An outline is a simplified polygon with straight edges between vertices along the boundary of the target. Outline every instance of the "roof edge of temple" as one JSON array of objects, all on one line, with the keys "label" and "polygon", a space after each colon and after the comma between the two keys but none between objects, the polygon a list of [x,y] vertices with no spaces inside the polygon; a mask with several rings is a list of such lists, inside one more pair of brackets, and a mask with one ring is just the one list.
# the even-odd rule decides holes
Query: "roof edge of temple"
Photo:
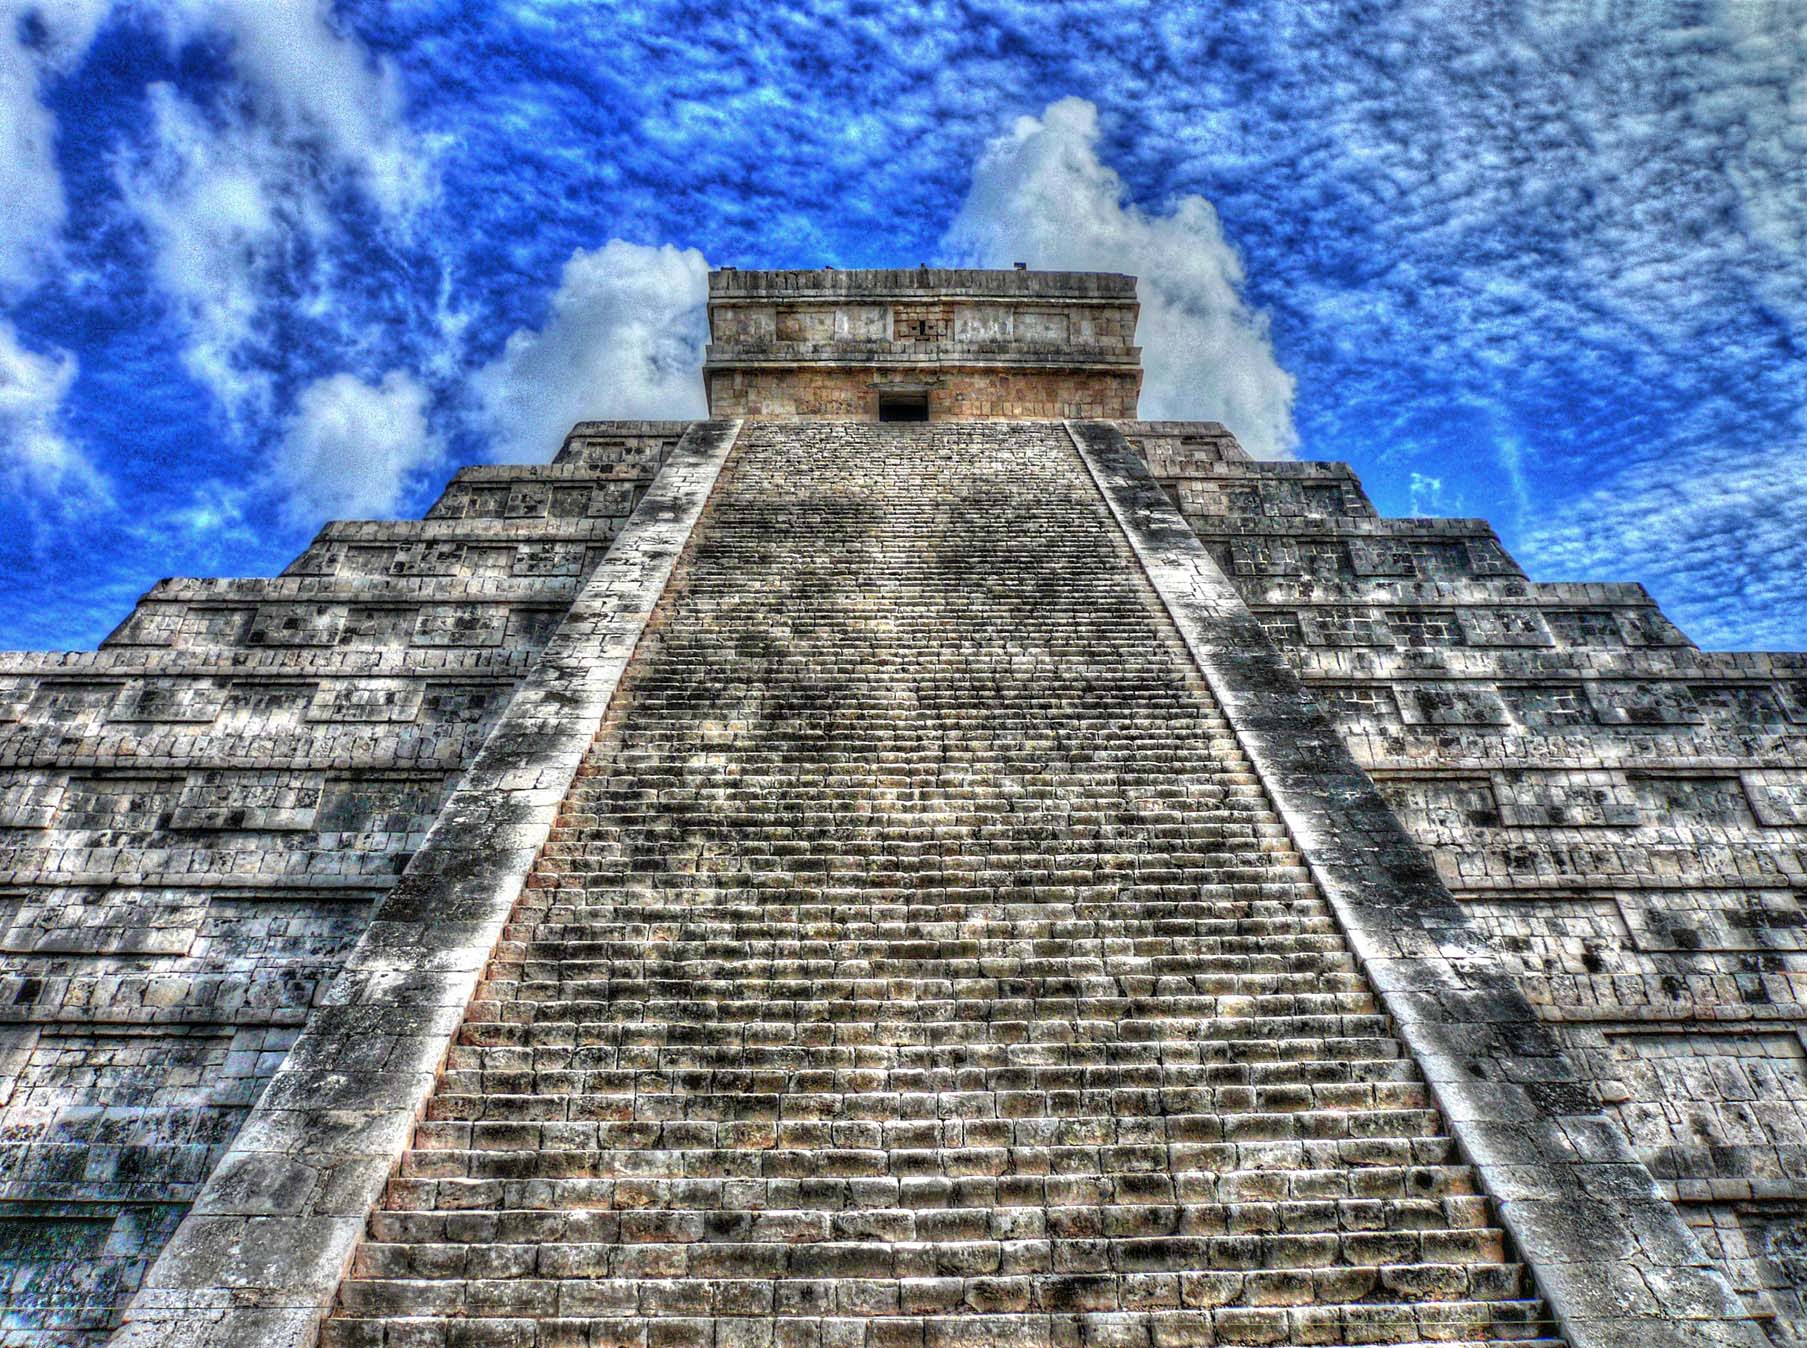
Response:
[{"label": "roof edge of temple", "polygon": [[1119,273],[1013,269],[926,268],[856,269],[740,270],[729,266],[711,271],[708,278],[710,301],[793,299],[894,298],[931,295],[940,298],[1056,298],[1069,301],[1092,299],[1122,302],[1136,297],[1137,277]]}]

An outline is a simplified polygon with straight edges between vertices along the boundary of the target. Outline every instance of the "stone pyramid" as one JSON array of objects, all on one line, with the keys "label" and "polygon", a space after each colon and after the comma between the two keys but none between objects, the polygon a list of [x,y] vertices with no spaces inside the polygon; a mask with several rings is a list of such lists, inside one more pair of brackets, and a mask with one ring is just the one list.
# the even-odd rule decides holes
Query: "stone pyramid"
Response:
[{"label": "stone pyramid", "polygon": [[1700,653],[1636,586],[1530,583],[1480,520],[1381,520],[1343,465],[1253,462],[1220,425],[1136,421],[1135,281],[1115,275],[921,270],[715,273],[706,422],[579,424],[550,466],[463,470],[423,521],[333,524],[276,580],[162,581],[98,652],[3,656],[5,1015],[1,1030],[0,1344],[948,1348],[967,1345],[1514,1344],[1668,1348],[1807,1343],[1807,1058],[1799,1035],[1807,666],[1800,657]]}]

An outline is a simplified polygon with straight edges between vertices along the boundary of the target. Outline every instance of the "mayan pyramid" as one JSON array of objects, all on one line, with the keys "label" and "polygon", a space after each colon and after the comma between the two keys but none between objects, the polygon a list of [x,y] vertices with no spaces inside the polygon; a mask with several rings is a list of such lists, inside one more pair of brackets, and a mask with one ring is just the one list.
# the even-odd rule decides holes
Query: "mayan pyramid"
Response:
[{"label": "mayan pyramid", "polygon": [[1343,464],[1253,461],[1220,424],[1138,421],[1135,278],[1113,274],[926,270],[714,273],[704,422],[582,422],[549,464],[462,469],[423,520],[330,523],[278,578],[163,580],[95,652],[0,655],[0,914],[5,966],[0,998],[0,1345],[352,1348],[1152,1348],[1263,1344],[1755,1348],[1807,1344],[1807,919],[1807,658],[1698,651],[1636,584],[1531,582],[1479,519],[1381,519]]}]

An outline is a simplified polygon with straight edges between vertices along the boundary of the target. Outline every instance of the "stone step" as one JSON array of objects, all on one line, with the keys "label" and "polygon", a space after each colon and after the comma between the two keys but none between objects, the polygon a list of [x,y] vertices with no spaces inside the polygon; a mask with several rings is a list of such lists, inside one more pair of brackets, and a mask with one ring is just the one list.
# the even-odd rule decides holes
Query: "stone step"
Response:
[{"label": "stone step", "polygon": [[[1319,1309],[1387,1294],[1424,1306],[1441,1304],[1471,1319],[1462,1328],[1483,1332],[1494,1324],[1488,1308],[1498,1304],[1502,1322],[1518,1325],[1538,1313],[1527,1306],[1522,1272],[1514,1265],[1412,1263],[1334,1268],[1232,1265],[1177,1271],[1160,1259],[1137,1273],[1116,1273],[1085,1267],[1048,1272],[1036,1251],[1023,1251],[1022,1263],[987,1248],[982,1258],[963,1247],[910,1246],[550,1246],[525,1248],[530,1261],[564,1273],[509,1276],[469,1272],[471,1247],[436,1247],[456,1254],[422,1277],[377,1277],[358,1270],[345,1285],[341,1307],[349,1316],[563,1316],[607,1312],[649,1315],[761,1316],[811,1310],[883,1316],[899,1314],[919,1281],[957,1281],[962,1296],[946,1308],[984,1314],[1037,1311],[1175,1310],[1222,1300],[1257,1307],[1291,1304]],[[1400,1317],[1420,1334],[1431,1324],[1447,1327],[1449,1320]],[[480,1271],[508,1267],[501,1257],[475,1260]],[[591,1250],[608,1252],[599,1264],[587,1255]]]},{"label": "stone step", "polygon": [[[1092,1312],[1076,1309],[1041,1314],[979,1309],[993,1304],[984,1280],[932,1280],[899,1296],[899,1304],[931,1306],[936,1313],[876,1316],[856,1307],[848,1313],[712,1316],[687,1313],[675,1299],[669,1311],[617,1306],[604,1313],[561,1316],[498,1316],[453,1320],[343,1318],[327,1323],[321,1348],[718,1348],[1227,1348],[1231,1345],[1387,1345],[1403,1348],[1561,1348],[1536,1301],[1443,1302],[1417,1306],[1326,1305]],[[1070,1295],[1083,1303],[1089,1285],[1075,1283]],[[814,1289],[798,1289],[798,1298],[815,1295]]]},{"label": "stone step", "polygon": [[[859,1238],[985,1240],[1360,1231],[1473,1229],[1489,1224],[1486,1200],[1476,1196],[1225,1203],[1124,1202],[1107,1204],[886,1207],[882,1205],[736,1208],[726,1204],[721,1186],[697,1186],[689,1206],[647,1208],[629,1200],[618,1209],[547,1210],[517,1209],[482,1212],[380,1212],[371,1222],[371,1242],[395,1245],[499,1244],[525,1246],[568,1241],[596,1243],[624,1239],[833,1241]],[[645,1195],[645,1186],[627,1186],[630,1200]],[[687,1184],[672,1184],[668,1193],[687,1193]]]},{"label": "stone step", "polygon": [[[804,979],[661,979],[660,983],[608,977],[588,960],[574,960],[566,967],[536,963],[520,965],[519,978],[486,980],[482,993],[507,986],[518,1000],[547,1005],[590,1003],[611,1007],[611,1019],[634,1017],[688,1021],[705,1016],[712,1021],[792,1019],[881,1025],[897,1019],[960,1022],[959,1011],[981,1004],[1012,1019],[1033,1015],[1038,1022],[1081,1016],[1088,1021],[1237,1021],[1253,1016],[1274,1023],[1321,1023],[1330,1017],[1376,1017],[1380,1010],[1371,992],[1251,992],[1213,996],[1188,990],[1127,997],[1114,979],[961,979],[958,988],[952,979],[835,979],[817,984]],[[558,978],[532,978],[536,971],[558,974]]]},{"label": "stone step", "polygon": [[488,1047],[458,1044],[451,1049],[439,1098],[449,1098],[453,1073],[484,1073],[489,1088],[505,1092],[510,1073],[582,1072],[595,1092],[651,1093],[660,1086],[670,1093],[782,1093],[800,1096],[937,1092],[1066,1092],[1128,1089],[1182,1092],[1200,1088],[1222,1091],[1237,1088],[1270,1091],[1419,1081],[1411,1060],[1397,1057],[1360,1061],[1322,1061],[1259,1064],[1211,1063],[1113,1063],[1108,1065],[939,1068],[825,1066],[817,1069],[802,1061],[778,1066],[679,1067],[660,1064],[621,1066],[613,1052],[566,1045]]},{"label": "stone step", "polygon": [[[1165,957],[1212,961],[1217,968],[1241,972],[1309,972],[1323,965],[1292,963],[1300,955],[1316,955],[1344,968],[1353,965],[1328,913],[1222,915],[1189,910],[1203,905],[1162,899],[1120,905],[1141,915],[1112,922],[1108,904],[1037,904],[1017,922],[974,922],[950,912],[947,903],[903,904],[888,900],[879,905],[847,910],[839,921],[813,905],[809,911],[791,910],[788,921],[775,911],[777,901],[749,912],[742,905],[679,919],[666,908],[642,902],[561,904],[550,942],[563,943],[565,931],[574,928],[586,944],[606,940],[600,932],[612,931],[614,944],[627,944],[625,932],[656,929],[669,932],[673,942],[695,943],[705,929],[727,944],[752,948],[806,945],[853,952],[901,945],[926,957],[947,947],[1020,952],[1054,940],[1098,951],[1143,949]],[[518,926],[501,949],[505,956],[517,956]],[[610,920],[610,909],[619,909],[619,921]]]},{"label": "stone step", "polygon": [[[860,1279],[1077,1273],[1136,1274],[1211,1271],[1383,1268],[1390,1274],[1426,1264],[1454,1270],[1442,1289],[1446,1294],[1514,1296],[1523,1292],[1523,1269],[1503,1259],[1503,1236],[1490,1228],[1114,1236],[1105,1234],[956,1238],[885,1233],[863,1239],[786,1235],[776,1226],[762,1239],[708,1238],[701,1214],[685,1214],[669,1222],[650,1214],[626,1214],[604,1240],[500,1244],[411,1244],[365,1241],[353,1276],[371,1280],[430,1278],[538,1279],[672,1277],[723,1279],[815,1278]],[[884,1225],[873,1218],[868,1231]]]},{"label": "stone step", "polygon": [[475,1005],[475,1011],[505,1010],[523,1016],[519,1021],[468,1021],[461,1031],[462,1043],[479,1045],[578,1044],[632,1056],[636,1066],[655,1051],[664,1066],[731,1064],[744,1067],[774,1060],[789,1061],[801,1055],[811,1066],[851,1065],[856,1054],[861,1065],[880,1066],[900,1061],[958,1066],[1077,1066],[1110,1062],[1155,1062],[1255,1064],[1377,1059],[1401,1054],[1391,1035],[1277,1036],[1268,1039],[1116,1038],[1041,1040],[1017,1032],[1003,1038],[980,1039],[958,1034],[919,1043],[889,1043],[847,1035],[845,1026],[770,1022],[726,1025],[606,1023],[532,1016],[532,1005]]},{"label": "stone step", "polygon": [[[1137,939],[1237,940],[1252,937],[1296,940],[1335,933],[1333,916],[1313,904],[1294,901],[1285,890],[1243,886],[1233,899],[1187,880],[1143,877],[1099,884],[1031,886],[975,884],[963,873],[955,884],[932,872],[887,869],[889,863],[874,863],[862,871],[814,877],[807,887],[779,882],[785,871],[756,870],[710,884],[706,902],[700,900],[693,871],[688,892],[673,875],[650,880],[635,874],[564,868],[557,889],[537,894],[509,925],[511,941],[520,941],[533,914],[560,932],[585,941],[621,940],[631,934],[671,942],[842,941],[856,943],[915,941],[926,954],[937,944],[1024,942],[1040,938],[1093,941],[1109,936],[1127,951]],[[1265,952],[1255,946],[1241,951],[1254,957]]]},{"label": "stone step", "polygon": [[[504,1120],[426,1124],[401,1169],[404,1175],[462,1175],[485,1176],[689,1173],[729,1150],[740,1154],[739,1165],[767,1164],[779,1173],[804,1173],[799,1166],[820,1163],[824,1174],[868,1173],[880,1152],[897,1173],[1002,1173],[1037,1164],[1114,1163],[1103,1168],[1143,1168],[1162,1162],[1204,1164],[1194,1151],[1202,1147],[1347,1139],[1384,1146],[1435,1136],[1439,1121],[1432,1110],[1397,1110],[1347,1121],[1340,1116],[1289,1114],[1190,1116],[1173,1123],[1076,1118],[876,1122],[827,1120],[637,1120],[608,1122]],[[470,1145],[458,1146],[458,1127],[470,1127]]]},{"label": "stone step", "polygon": [[1048,1174],[1129,1174],[1153,1171],[1321,1169],[1336,1165],[1414,1166],[1450,1164],[1457,1156],[1452,1143],[1439,1134],[1320,1138],[1281,1134],[1289,1116],[1260,1116],[1269,1126],[1249,1129],[1251,1136],[1216,1142],[1027,1143],[960,1146],[841,1145],[826,1137],[816,1146],[775,1146],[769,1129],[752,1125],[714,1130],[721,1145],[679,1145],[690,1138],[677,1126],[665,1126],[660,1139],[639,1142],[631,1129],[622,1129],[619,1147],[546,1150],[423,1149],[407,1152],[401,1166],[402,1178],[582,1179],[587,1178],[737,1178],[997,1177]]},{"label": "stone step", "polygon": [[[1421,1090],[1406,1088],[1349,1110],[1286,1099],[1287,1108],[1262,1112],[1237,1101],[1198,1113],[1162,1112],[1132,1098],[1098,1101],[1099,1109],[1086,1110],[1084,1100],[1009,1098],[1002,1107],[990,1093],[967,1096],[855,1098],[833,1109],[792,1108],[786,1095],[706,1097],[707,1109],[697,1110],[695,1097],[664,1095],[642,1105],[634,1095],[493,1094],[461,1098],[484,1101],[489,1117],[434,1119],[419,1126],[416,1149],[517,1150],[524,1145],[561,1150],[590,1147],[669,1147],[679,1137],[685,1146],[713,1147],[721,1132],[747,1133],[746,1124],[771,1125],[750,1131],[770,1137],[763,1145],[783,1148],[827,1145],[858,1148],[872,1145],[926,1147],[1114,1145],[1118,1143],[1189,1142],[1423,1136],[1438,1123]],[[1048,1103],[1076,1105],[1073,1112],[1049,1115],[1032,1107]]]},{"label": "stone step", "polygon": [[1261,1204],[1355,1200],[1404,1201],[1475,1196],[1472,1173],[1448,1156],[1441,1161],[1426,1157],[1410,1165],[1312,1166],[1307,1157],[1256,1156],[1268,1166],[1259,1170],[1145,1170],[1108,1174],[1075,1172],[996,1176],[720,1177],[680,1178],[641,1176],[498,1180],[393,1178],[383,1211],[387,1213],[441,1212],[483,1218],[504,1210],[573,1211],[686,1206],[820,1208],[825,1209],[974,1206],[1054,1209],[1116,1202]]},{"label": "stone step", "polygon": [[628,669],[616,718],[579,776],[480,985],[438,1087],[343,1290],[326,1343],[872,1348],[1040,1345],[1535,1343],[1553,1338],[1528,1282],[1224,715],[1148,591],[1062,430],[1053,424],[890,428],[748,422],[661,616]]},{"label": "stone step", "polygon": [[672,957],[667,947],[565,939],[556,955],[531,959],[528,951],[505,939],[495,964],[527,976],[535,969],[563,970],[575,966],[636,977],[644,987],[664,993],[676,987],[760,985],[778,991],[840,985],[875,979],[903,985],[944,986],[960,980],[1028,984],[1039,994],[1069,986],[1086,994],[1159,979],[1179,992],[1185,984],[1209,981],[1219,993],[1253,992],[1259,995],[1342,993],[1367,986],[1348,957],[1313,960],[1306,968],[1284,965],[1251,971],[1239,957],[1178,954],[1135,956],[1104,953],[1056,956],[998,951],[986,953],[966,952],[959,943],[918,942],[924,953],[902,957],[849,950],[837,958],[806,958],[782,954]]},{"label": "stone step", "polygon": [[[1020,1019],[939,1019],[945,1003],[916,1004],[917,1016],[862,1020],[884,1003],[846,1003],[835,1017],[824,1006],[808,1003],[770,1003],[745,1009],[743,1019],[724,1014],[704,1021],[686,1014],[704,1004],[616,1004],[606,1001],[549,996],[545,1001],[517,1000],[512,1008],[521,1015],[585,1025],[588,1034],[601,1038],[611,1027],[642,1042],[674,1041],[692,1043],[725,1042],[793,1042],[813,1029],[832,1027],[844,1041],[904,1047],[931,1042],[1085,1045],[1148,1042],[1186,1042],[1247,1044],[1286,1041],[1299,1053],[1310,1053],[1309,1044],[1330,1043],[1329,1056],[1337,1056],[1335,1045],[1389,1037],[1388,1021],[1381,1015],[1297,1015],[1267,1018],[1243,1016],[1146,1016],[1120,1020],[1077,1019],[1057,1024]],[[1041,1040],[1033,1032],[1038,1028],[1062,1034],[1058,1041]],[[473,1002],[473,1012],[482,1013],[494,1002]],[[797,1014],[773,1016],[774,1010]]]},{"label": "stone step", "polygon": [[[1135,1091],[1131,1089],[1061,1092],[975,1090],[970,1092],[789,1091],[714,1093],[640,1090],[632,1079],[595,1084],[576,1074],[548,1072],[510,1075],[499,1081],[471,1074],[449,1074],[426,1117],[430,1121],[632,1119],[636,1120],[945,1121],[1005,1120],[1031,1126],[1040,1121],[1120,1117],[1133,1112],[1163,1115],[1172,1120],[1316,1112],[1425,1110],[1430,1107],[1427,1089],[1413,1082],[1372,1085]],[[422,1132],[416,1146],[438,1145],[446,1134]],[[1170,1133],[1186,1125],[1168,1123]]]}]

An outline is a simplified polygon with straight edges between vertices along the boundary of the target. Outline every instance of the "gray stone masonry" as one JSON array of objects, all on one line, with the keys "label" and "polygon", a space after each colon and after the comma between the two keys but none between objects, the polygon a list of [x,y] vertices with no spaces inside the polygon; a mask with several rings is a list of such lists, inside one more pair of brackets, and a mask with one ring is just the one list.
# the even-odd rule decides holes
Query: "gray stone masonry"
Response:
[{"label": "gray stone masonry", "polygon": [[1608,1114],[1779,1345],[1807,1344],[1807,924],[1801,901],[1807,834],[1807,659],[1799,654],[1714,654],[1695,649],[1636,584],[1531,583],[1482,520],[1380,520],[1345,464],[1251,462],[1220,425],[1142,422],[1119,426],[1412,835],[1426,849],[1442,880],[1603,1098]]},{"label": "gray stone masonry", "polygon": [[[1059,423],[909,426],[748,423],[674,586],[669,616],[643,647],[489,966],[426,1114],[370,1228],[325,1339],[330,1348],[468,1344],[808,1346],[1550,1343],[1548,1318],[1268,796]],[[1593,1334],[1576,1343],[1733,1344],[1704,1318],[1647,1341]]]},{"label": "gray stone masonry", "polygon": [[1603,1111],[1594,1084],[1536,1012],[1272,644],[1235,590],[1115,424],[1073,426],[1075,443],[1254,764],[1381,1000],[1511,1235],[1530,1256],[1535,1278],[1573,1348],[1765,1343],[1730,1286]]},{"label": "gray stone masonry", "polygon": [[579,425],[552,466],[468,469],[456,475],[426,521],[331,523],[280,579],[163,581],[97,652],[0,654],[0,1345],[78,1344],[103,1339],[230,1142],[386,893],[423,842],[451,785],[484,741],[554,626],[627,519],[687,423]]},{"label": "gray stone masonry", "polygon": [[[716,274],[712,394],[776,423],[623,422],[582,422],[550,465],[464,469],[422,520],[332,522],[279,577],[160,581],[97,651],[0,653],[0,1348],[94,1348],[122,1327],[127,1344],[310,1344],[324,1315],[334,1344],[936,1348],[958,1344],[1423,1343],[1807,1343],[1807,655],[1700,652],[1635,583],[1530,581],[1480,519],[1381,519],[1345,464],[1255,462],[1215,423],[1023,420],[1128,415],[1138,378],[1133,277],[922,270]],[[891,414],[926,396],[926,428],[824,421]]]},{"label": "gray stone masonry", "polygon": [[696,423],[670,451],[662,471],[605,561],[591,574],[524,684],[448,801],[397,886],[380,904],[325,997],[144,1282],[115,1344],[239,1348],[311,1344],[365,1222],[428,1096],[484,966],[621,679],[734,440],[734,424]]},{"label": "gray stone masonry", "polygon": [[1140,351],[1133,343],[1138,312],[1135,277],[1117,274],[922,268],[913,270],[714,271],[709,278],[709,340],[702,374],[711,414],[783,419],[880,419],[880,395],[913,395],[932,420],[1133,415],[1141,379]]}]

